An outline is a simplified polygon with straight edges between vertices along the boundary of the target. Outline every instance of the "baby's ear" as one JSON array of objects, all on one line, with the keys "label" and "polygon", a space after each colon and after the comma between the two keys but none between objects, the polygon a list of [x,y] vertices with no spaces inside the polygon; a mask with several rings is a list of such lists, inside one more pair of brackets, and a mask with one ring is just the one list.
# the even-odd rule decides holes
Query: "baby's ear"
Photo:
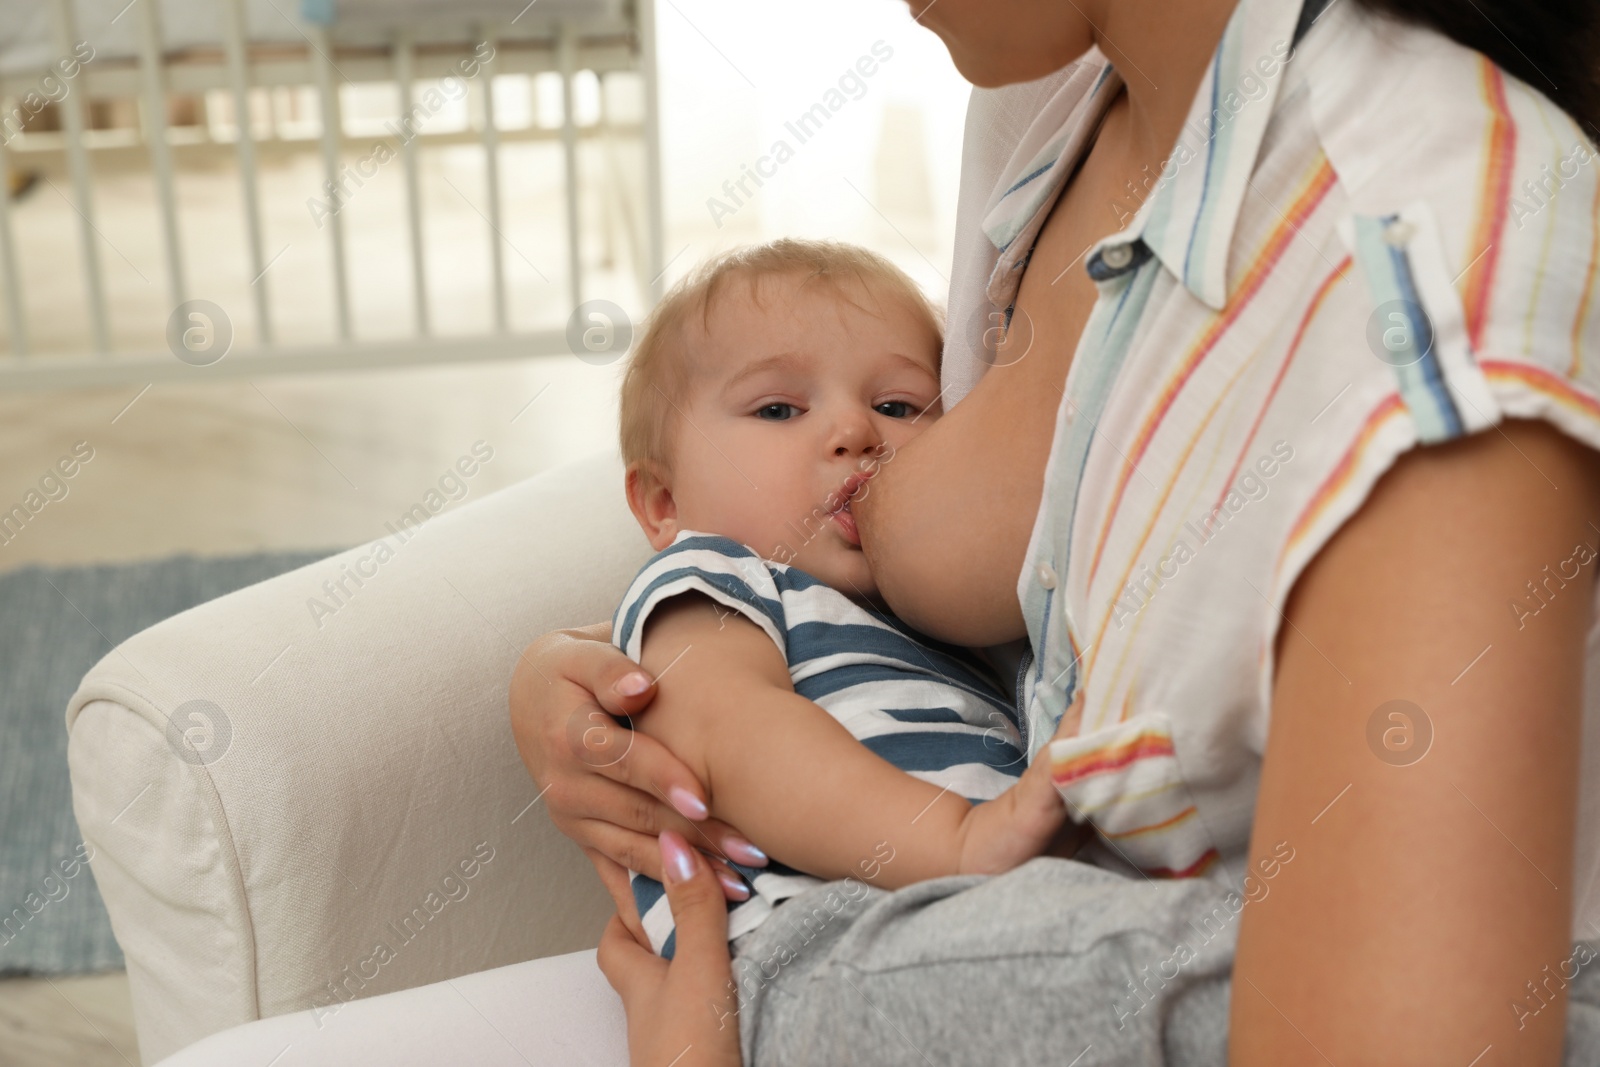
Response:
[{"label": "baby's ear", "polygon": [[625,478],[626,494],[630,508],[653,548],[658,551],[670,546],[679,531],[675,501],[668,483],[657,466],[649,461],[642,461],[629,465]]}]

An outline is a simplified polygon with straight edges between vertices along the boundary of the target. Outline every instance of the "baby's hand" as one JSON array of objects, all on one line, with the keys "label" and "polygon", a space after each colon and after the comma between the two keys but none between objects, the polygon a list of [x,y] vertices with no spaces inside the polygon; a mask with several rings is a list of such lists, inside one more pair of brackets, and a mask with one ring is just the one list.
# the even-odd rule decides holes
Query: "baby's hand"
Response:
[{"label": "baby's hand", "polygon": [[[1049,753],[1041,753],[1029,766],[1015,785],[995,799],[974,807],[964,822],[959,872],[993,874],[1004,872],[1045,853],[1069,859],[1089,837],[1088,828],[1069,823],[1065,806],[1051,779]],[[1055,738],[1074,736],[1082,720],[1082,691],[1064,714]]]}]

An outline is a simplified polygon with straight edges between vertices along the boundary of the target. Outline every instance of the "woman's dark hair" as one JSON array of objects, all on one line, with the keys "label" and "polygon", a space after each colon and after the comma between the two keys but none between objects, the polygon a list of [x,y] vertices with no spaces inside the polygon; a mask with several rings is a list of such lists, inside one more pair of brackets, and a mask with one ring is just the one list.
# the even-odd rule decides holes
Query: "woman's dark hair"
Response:
[{"label": "woman's dark hair", "polygon": [[1577,121],[1592,141],[1600,142],[1600,4],[1593,0],[1357,0],[1362,7],[1435,29],[1453,40],[1484,55],[1510,73],[1546,95]]}]

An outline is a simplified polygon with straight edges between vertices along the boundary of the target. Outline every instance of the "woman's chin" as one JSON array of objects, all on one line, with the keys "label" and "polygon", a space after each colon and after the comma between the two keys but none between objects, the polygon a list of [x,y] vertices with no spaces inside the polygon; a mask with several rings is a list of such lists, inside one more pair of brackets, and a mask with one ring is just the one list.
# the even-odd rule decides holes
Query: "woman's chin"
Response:
[{"label": "woman's chin", "polygon": [[974,51],[953,43],[941,35],[954,65],[963,78],[976,87],[989,89],[1037,80],[1064,68],[1081,56],[1081,52],[1063,56],[1048,54],[1025,54],[1018,50],[1003,56],[990,55],[987,51]]}]

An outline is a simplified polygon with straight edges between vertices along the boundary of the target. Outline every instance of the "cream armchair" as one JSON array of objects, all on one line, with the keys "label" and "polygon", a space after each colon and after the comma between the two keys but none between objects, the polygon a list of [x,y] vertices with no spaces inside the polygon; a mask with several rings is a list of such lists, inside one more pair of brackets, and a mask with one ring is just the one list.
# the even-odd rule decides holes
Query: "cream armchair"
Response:
[{"label": "cream armchair", "polygon": [[508,682],[521,649],[546,630],[606,619],[650,549],[622,501],[620,462],[608,456],[556,470],[435,517],[404,543],[390,535],[386,559],[368,544],[193,608],[123,642],[88,673],[66,710],[74,806],[128,969],[141,1056],[149,1064],[207,1035],[258,1018],[337,1003],[597,944],[612,902],[580,850],[555,830],[514,747],[506,709]]}]

